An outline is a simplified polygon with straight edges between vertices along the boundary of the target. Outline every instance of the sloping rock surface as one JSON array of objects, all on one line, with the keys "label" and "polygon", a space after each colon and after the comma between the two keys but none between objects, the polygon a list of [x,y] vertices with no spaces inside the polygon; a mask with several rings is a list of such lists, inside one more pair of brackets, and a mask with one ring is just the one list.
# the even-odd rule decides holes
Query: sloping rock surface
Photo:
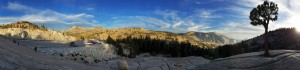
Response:
[{"label": "sloping rock surface", "polygon": [[24,39],[39,40],[45,40],[60,41],[74,41],[76,40],[75,37],[69,36],[64,35],[62,32],[49,30],[32,29],[16,28],[7,28],[5,29],[0,29],[0,35],[1,35],[14,38],[20,39]]},{"label": "sloping rock surface", "polygon": [[172,58],[168,58],[157,56],[158,57],[150,56],[142,56],[135,58],[122,58],[113,60],[103,61],[102,62],[89,64],[91,61],[93,63],[92,58],[88,57],[83,60],[85,60],[89,62],[87,63],[82,63],[67,59],[63,59],[59,56],[55,56],[36,52],[34,50],[24,46],[18,45],[17,44],[12,42],[12,40],[8,39],[4,39],[0,37],[0,70],[119,70],[118,63],[118,61],[122,60],[126,61],[128,66],[128,70],[182,70],[191,69],[199,65],[205,64],[209,62],[210,61],[201,57],[190,57]]},{"label": "sloping rock surface", "polygon": [[[298,30],[294,28],[281,28],[271,31],[268,32],[269,46],[270,46],[269,49],[274,50],[300,50],[300,32],[296,31]],[[261,35],[260,35],[251,39],[246,40],[236,44],[235,45],[239,46],[243,46],[246,52],[254,52],[261,51],[265,48],[261,47],[264,46],[264,34],[263,34]]]},{"label": "sloping rock surface", "polygon": [[242,54],[229,57],[225,58],[216,59],[207,64],[197,66],[195,69],[198,70],[299,70],[300,68],[299,63],[300,65],[300,51],[294,50],[272,50],[271,52],[270,50],[271,57],[264,57],[262,56],[263,52],[257,52]]},{"label": "sloping rock surface", "polygon": [[[191,69],[195,67],[197,66],[195,65],[200,65],[205,64],[209,62],[210,61],[201,57],[195,57],[193,56],[189,57],[173,58],[156,57],[150,56],[152,57],[140,57],[129,59],[122,59],[126,61],[127,61],[128,65],[128,69],[131,70],[182,70]],[[108,61],[111,62],[112,66],[110,66],[110,69],[114,70],[118,70],[117,62],[115,61]]]},{"label": "sloping rock surface", "polygon": [[64,60],[59,60],[58,57],[48,55],[39,53],[34,51],[34,50],[27,48],[23,46],[19,46],[11,41],[10,40],[6,40],[2,38],[0,38],[0,70],[83,70],[98,69],[95,67],[90,66],[83,64],[77,63],[72,61]]}]

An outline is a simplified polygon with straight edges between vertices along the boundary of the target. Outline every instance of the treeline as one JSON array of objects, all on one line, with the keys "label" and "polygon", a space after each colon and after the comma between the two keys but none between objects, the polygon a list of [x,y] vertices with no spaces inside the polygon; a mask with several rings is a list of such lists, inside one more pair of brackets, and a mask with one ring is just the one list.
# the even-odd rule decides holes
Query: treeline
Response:
[{"label": "treeline", "polygon": [[233,44],[235,45],[226,45],[220,46],[214,49],[215,50],[217,51],[214,53],[218,53],[218,55],[213,57],[215,58],[219,58],[228,57],[234,55],[245,53],[245,47],[242,47],[244,46],[237,44]]},{"label": "treeline", "polygon": [[[118,54],[121,55],[129,57],[134,57],[142,53],[149,53],[152,55],[162,54],[167,56],[168,57],[177,57],[196,56],[201,56],[205,58],[211,59],[228,56],[233,54],[236,52],[229,52],[227,51],[232,51],[231,48],[232,50],[231,46],[226,46],[218,48],[201,48],[188,42],[179,42],[175,40],[162,40],[149,37],[151,36],[140,37],[138,38],[129,36],[125,38],[121,39],[117,39],[115,40],[113,39],[109,36],[106,41],[108,42],[106,43],[112,44],[117,47],[118,47]],[[124,50],[126,50],[130,53],[129,54],[124,52]]]}]

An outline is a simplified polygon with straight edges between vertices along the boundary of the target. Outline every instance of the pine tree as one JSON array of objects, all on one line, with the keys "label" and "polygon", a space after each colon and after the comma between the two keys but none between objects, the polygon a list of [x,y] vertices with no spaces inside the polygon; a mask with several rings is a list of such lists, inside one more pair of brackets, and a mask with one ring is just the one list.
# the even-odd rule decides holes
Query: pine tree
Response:
[{"label": "pine tree", "polygon": [[107,43],[111,44],[115,44],[115,41],[111,38],[113,37],[108,36],[106,40]]},{"label": "pine tree", "polygon": [[48,30],[47,29],[43,23],[41,26],[42,29]]},{"label": "pine tree", "polygon": [[251,21],[251,23],[250,24],[255,26],[259,25],[263,25],[265,29],[265,35],[264,33],[265,38],[264,45],[264,49],[265,51],[264,56],[269,56],[270,54],[269,55],[268,39],[268,26],[270,21],[276,21],[278,17],[277,14],[278,16],[278,9],[279,9],[277,5],[278,4],[273,3],[275,2],[264,1],[264,3],[260,5],[259,5],[250,12],[250,16],[249,17]]}]

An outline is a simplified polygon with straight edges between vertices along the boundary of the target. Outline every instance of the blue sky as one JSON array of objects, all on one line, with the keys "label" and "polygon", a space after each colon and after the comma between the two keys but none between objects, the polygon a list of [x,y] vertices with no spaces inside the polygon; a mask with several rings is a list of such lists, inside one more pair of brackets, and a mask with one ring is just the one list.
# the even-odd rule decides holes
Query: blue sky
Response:
[{"label": "blue sky", "polygon": [[[248,16],[250,11],[255,7],[263,2],[263,0],[0,0],[0,24],[6,24],[14,22],[23,20],[32,22],[38,24],[38,25],[45,24],[49,29],[62,30],[69,28],[72,26],[87,27],[85,28],[92,27],[117,28],[132,27],[139,27],[144,28],[150,30],[167,31],[179,33],[190,31],[207,32],[217,32],[231,38],[238,39],[240,40],[250,38],[259,35],[263,33],[263,26],[251,26]],[[270,29],[273,30],[282,27],[293,27],[300,28],[299,24],[293,22],[300,18],[297,16],[299,11],[299,0],[270,0],[279,4],[279,20],[270,25]]]}]

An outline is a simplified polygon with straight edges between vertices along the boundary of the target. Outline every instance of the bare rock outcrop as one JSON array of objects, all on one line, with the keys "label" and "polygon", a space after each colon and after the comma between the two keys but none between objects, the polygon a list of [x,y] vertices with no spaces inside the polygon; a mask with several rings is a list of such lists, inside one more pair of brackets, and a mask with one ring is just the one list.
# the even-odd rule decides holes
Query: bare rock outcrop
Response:
[{"label": "bare rock outcrop", "polygon": [[58,31],[47,30],[33,29],[16,28],[15,28],[8,28],[4,29],[0,29],[0,35],[2,35],[14,38],[21,39],[25,39],[40,40],[45,40],[60,41],[74,41],[76,40],[75,37],[69,36],[67,36],[62,33]]},{"label": "bare rock outcrop", "polygon": [[203,65],[199,65],[194,69],[197,70],[299,70],[300,66],[299,67],[300,57],[300,51],[296,50],[272,50],[270,51],[271,57],[264,57],[262,56],[263,52],[257,52],[242,54],[229,57],[225,58],[221,58],[213,60],[209,63]]},{"label": "bare rock outcrop", "polygon": [[[196,65],[200,65],[204,64],[209,63],[210,60],[205,59],[201,57],[196,57],[192,56],[188,57],[172,58],[158,57],[154,56],[151,56],[147,57],[140,57],[128,59],[121,59],[117,62],[112,62],[110,68],[110,69],[114,70],[118,70],[120,67],[118,64],[122,64],[123,66],[121,66],[122,68],[125,64],[125,67],[129,70],[186,70],[194,68]],[[126,65],[126,64],[129,65],[127,67]],[[126,63],[124,62],[126,61]],[[125,63],[122,63],[123,62]]]},{"label": "bare rock outcrop", "polygon": [[196,40],[205,41],[209,41],[221,44],[232,44],[236,43],[236,40],[232,39],[220,34],[213,32],[209,32],[207,33],[201,32],[190,31],[186,33],[181,33],[181,35],[182,35],[193,38]]}]

